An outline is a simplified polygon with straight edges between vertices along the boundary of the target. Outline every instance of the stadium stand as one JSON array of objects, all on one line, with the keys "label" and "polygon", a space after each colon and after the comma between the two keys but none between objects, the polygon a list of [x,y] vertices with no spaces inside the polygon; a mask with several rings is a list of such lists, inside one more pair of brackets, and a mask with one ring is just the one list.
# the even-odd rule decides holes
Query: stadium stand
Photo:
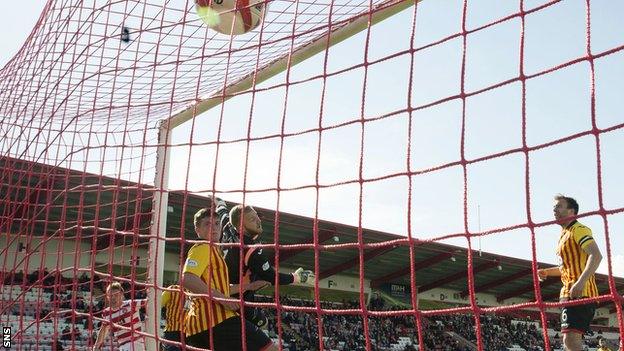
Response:
[{"label": "stadium stand", "polygon": [[[14,301],[21,301],[17,304],[13,304],[2,317],[2,324],[17,332],[12,336],[18,350],[86,350],[92,346],[97,325],[89,316],[98,316],[98,312],[104,308],[104,302],[101,284],[96,284],[93,294],[89,290],[90,279],[84,274],[77,283],[77,290],[70,279],[59,274],[52,275],[45,271],[26,274],[5,274],[5,279],[2,288],[2,306]],[[59,281],[58,288],[52,290],[51,285],[56,280],[46,279],[37,279],[38,276],[48,277],[52,276]],[[134,298],[144,298],[146,294],[142,291],[137,291]],[[26,275],[26,280],[21,279]]]},{"label": "stadium stand", "polygon": [[[26,281],[20,280],[21,275],[5,280],[2,289],[2,304],[19,299],[24,302],[12,307],[9,315],[2,316],[3,324],[19,332],[13,337],[19,350],[87,350],[92,346],[97,325],[87,316],[96,314],[104,307],[101,290],[98,286],[94,292],[84,291],[89,279],[85,274],[77,284],[79,289],[71,289],[73,282],[62,276],[56,278],[66,283],[51,291],[45,284],[36,284],[38,272],[26,274]],[[362,317],[357,315],[345,315],[327,314],[319,318],[315,313],[283,311],[281,316],[282,324],[282,340],[285,351],[318,350],[319,329],[317,321],[321,322],[325,351],[366,350]],[[535,319],[520,316],[531,315],[530,311],[505,315],[481,315],[481,322],[486,351],[544,351],[544,346],[540,328]],[[424,349],[438,351],[460,351],[475,350],[476,339],[473,316],[468,314],[424,317]],[[415,321],[412,316],[369,317],[370,338],[372,350],[401,351],[418,350]],[[619,334],[616,329],[600,328],[598,332],[585,337],[590,350],[595,350],[601,337],[614,345],[618,344]],[[342,309],[359,308],[358,301],[332,302],[323,301],[320,307],[330,309]],[[273,309],[269,309],[267,334],[278,342],[277,319]],[[285,297],[279,298],[282,306],[300,306],[315,307],[314,301]],[[549,323],[548,334],[555,351],[561,348],[560,333],[556,328],[557,323]],[[369,301],[369,310],[393,310],[399,307],[389,305],[381,298],[377,296]],[[256,302],[274,302],[271,296],[261,296]],[[135,297],[142,298],[144,293],[138,290]],[[48,312],[54,310],[60,311],[55,314]]]},{"label": "stadium stand", "polygon": [[[544,346],[541,330],[533,318],[518,318],[515,314],[502,316],[492,315],[481,316],[482,330],[487,351],[544,351]],[[437,351],[455,351],[476,350],[476,337],[474,327],[474,316],[466,314],[428,317],[425,321],[425,349]],[[384,318],[369,318],[369,325],[373,350],[407,351],[420,349],[417,344],[414,318],[407,316]],[[327,350],[365,350],[363,331],[363,322],[361,316],[337,315],[326,315],[322,318],[323,334],[323,344]],[[287,311],[282,313],[282,323],[286,326],[283,334],[289,350],[313,350],[318,343],[317,316],[312,313],[300,313]],[[604,337],[613,344],[617,344],[619,337],[617,330],[587,336],[586,340],[590,350],[597,348],[598,337]],[[549,325],[548,333],[555,351],[560,348],[560,333],[556,328],[557,323],[551,319]],[[280,298],[281,305],[314,307],[314,301]],[[340,304],[324,302],[321,308],[358,308],[358,302],[349,302]],[[277,336],[276,315],[272,313],[269,317],[269,332],[271,336]],[[369,308],[373,310],[396,309],[396,306],[384,306],[377,301],[372,300]],[[265,296],[262,302],[273,302],[271,298]]]},{"label": "stadium stand", "polygon": [[[106,282],[92,271],[120,270],[113,276],[127,279],[140,277],[138,271],[134,276],[123,270],[131,262],[135,262],[132,252],[127,252],[111,265],[99,260],[91,253],[117,247],[130,247],[128,230],[144,233],[150,222],[150,189],[144,188],[139,195],[136,183],[124,182],[125,196],[133,201],[122,215],[113,216],[111,206],[100,206],[100,215],[110,219],[109,228],[93,228],[95,215],[91,206],[84,206],[83,213],[86,219],[81,228],[76,227],[78,218],[66,218],[65,241],[82,243],[60,253],[53,247],[53,253],[71,263],[76,253],[92,258],[76,267],[50,265],[35,271],[24,272],[17,268],[0,273],[2,298],[0,302],[0,324],[12,327],[14,340],[19,350],[86,349],[92,345],[94,333],[98,326],[93,319],[104,306],[102,291]],[[377,350],[473,350],[475,346],[474,319],[470,313],[445,316],[432,315],[422,318],[422,346],[417,344],[418,337],[412,316],[392,317],[369,317],[370,348]],[[418,244],[415,253],[415,271],[419,277],[418,305],[422,311],[451,309],[460,306],[455,302],[448,302],[451,298],[467,303],[466,278],[467,253],[465,249],[440,243],[424,242]],[[364,235],[367,244],[395,241],[397,246],[386,249],[369,249],[364,253],[365,278],[372,294],[368,308],[375,311],[405,308],[410,305],[409,283],[409,248],[403,237],[366,229]],[[281,310],[282,340],[286,350],[318,350],[320,331],[325,350],[356,350],[365,348],[364,321],[361,314],[316,314]],[[480,269],[474,283],[478,299],[488,295],[488,301],[478,300],[479,307],[502,306],[535,300],[530,261],[484,253],[474,258],[474,265]],[[510,309],[505,315],[482,315],[480,321],[486,350],[539,350],[543,348],[542,329],[535,323],[541,319],[538,311]],[[359,293],[351,291],[350,299],[338,303],[332,295],[349,292],[330,286],[330,282],[359,276],[359,266],[355,250],[325,250],[318,253],[321,307],[330,309],[359,308],[359,303],[348,302]],[[164,286],[176,282],[180,253],[189,248],[183,238],[192,238],[192,214],[206,202],[203,196],[171,192],[170,201],[176,204],[186,203],[186,212],[181,212],[177,207],[169,213],[166,252],[171,255],[165,269],[169,280]],[[279,223],[275,223],[276,214],[273,210],[256,208],[262,215],[266,232],[272,232],[279,226],[281,244],[310,244],[313,219],[286,213],[279,213]],[[25,237],[6,250],[5,256],[33,254],[38,238],[55,236],[61,222],[61,207],[53,207],[47,220],[36,221],[32,236]],[[617,344],[621,334],[609,319],[616,312],[613,303],[605,301],[601,324],[594,327],[596,333],[586,338],[590,350],[595,348],[598,337],[605,337],[612,346]],[[341,245],[357,243],[357,228],[332,222],[319,221],[319,242],[338,240]],[[313,250],[299,249],[280,252],[280,266],[289,267],[310,263],[315,259]],[[117,179],[98,177],[60,168],[45,171],[54,174],[70,174],[70,186],[79,186],[84,177],[103,184],[95,189],[116,184]],[[303,299],[285,288],[280,290],[280,305],[285,306],[315,306],[309,291]],[[558,313],[551,311],[548,315],[549,322],[548,335],[554,350],[561,349],[561,334],[558,329]],[[552,280],[541,285],[543,301],[555,301],[561,282]],[[279,338],[276,316],[272,314],[267,332],[275,341]],[[405,288],[403,296],[390,301],[386,288],[395,286]],[[598,275],[599,291],[609,292],[608,276]],[[98,201],[95,191],[83,193],[86,203],[92,204]],[[616,277],[614,281],[618,289],[624,288],[624,280]],[[81,197],[72,193],[70,203],[78,205]],[[134,285],[135,298],[141,298],[140,285]],[[147,244],[144,238],[138,237],[137,249]],[[44,206],[43,200],[31,199],[34,206]],[[449,295],[444,301],[434,298],[442,293]],[[146,264],[144,257],[136,265],[137,270]],[[19,219],[14,219],[15,228],[21,228]],[[18,164],[32,165],[24,161],[12,160]],[[267,236],[266,244],[272,244],[272,236]],[[5,209],[8,204],[0,204],[0,209]],[[266,302],[273,302],[271,297],[266,297]],[[31,269],[40,265],[30,264]],[[142,205],[135,208],[136,201]],[[113,203],[107,199],[99,201]]]}]

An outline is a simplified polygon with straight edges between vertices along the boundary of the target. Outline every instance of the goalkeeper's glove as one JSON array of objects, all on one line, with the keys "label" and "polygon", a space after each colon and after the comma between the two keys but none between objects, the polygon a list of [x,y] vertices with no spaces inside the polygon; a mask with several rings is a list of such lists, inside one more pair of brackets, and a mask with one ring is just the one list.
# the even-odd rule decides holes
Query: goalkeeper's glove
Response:
[{"label": "goalkeeper's glove", "polygon": [[227,206],[225,201],[217,197],[214,198],[215,206],[215,210],[218,214],[219,213],[224,210],[227,211]]},{"label": "goalkeeper's glove", "polygon": [[315,282],[315,277],[314,272],[313,272],[309,270],[305,270],[301,267],[296,270],[296,271],[292,273],[294,278],[294,283],[299,284],[304,284],[314,286]]}]

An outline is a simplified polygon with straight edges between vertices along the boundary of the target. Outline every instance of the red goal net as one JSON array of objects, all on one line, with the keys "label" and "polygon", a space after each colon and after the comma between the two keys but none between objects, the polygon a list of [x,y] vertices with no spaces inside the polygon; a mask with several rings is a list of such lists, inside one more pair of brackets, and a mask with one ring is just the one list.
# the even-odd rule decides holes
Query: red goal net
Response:
[{"label": "red goal net", "polygon": [[[584,343],[593,348],[600,341],[623,348],[624,230],[624,194],[621,183],[624,136],[621,95],[624,87],[624,40],[620,34],[623,4],[602,1],[424,1],[374,0],[265,1],[266,11],[260,25],[247,33],[229,36],[212,30],[198,17],[193,0],[141,1],[49,0],[21,50],[0,71],[0,326],[16,349],[91,349],[104,318],[106,286],[119,281],[127,300],[144,300],[137,329],[121,328],[153,350],[164,340],[160,297],[170,284],[179,284],[189,248],[197,241],[192,217],[213,196],[256,207],[264,227],[263,241],[252,246],[264,250],[276,270],[289,273],[302,266],[318,277],[314,286],[278,286],[263,289],[244,308],[264,310],[268,321],[263,332],[283,350],[410,350],[470,349],[555,350],[562,349],[559,308],[589,301],[558,302],[560,281],[553,277],[540,284],[536,269],[555,265],[559,228],[552,215],[552,196],[564,192],[580,202],[579,221],[591,228],[603,258],[597,276],[597,313]],[[104,347],[121,348],[120,340],[109,338]]]}]

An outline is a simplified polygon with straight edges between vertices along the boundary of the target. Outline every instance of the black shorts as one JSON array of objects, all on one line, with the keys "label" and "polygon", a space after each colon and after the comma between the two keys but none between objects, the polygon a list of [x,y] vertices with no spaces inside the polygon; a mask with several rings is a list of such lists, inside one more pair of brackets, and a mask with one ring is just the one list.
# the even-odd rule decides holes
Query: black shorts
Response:
[{"label": "black shorts", "polygon": [[592,320],[597,306],[595,302],[587,304],[563,307],[561,315],[561,329],[562,333],[573,332],[584,334],[589,331],[589,327]]},{"label": "black shorts", "polygon": [[[178,331],[165,331],[163,334],[163,339],[164,339],[172,341],[181,342],[181,333]],[[180,349],[181,348],[176,345],[170,344],[165,342],[161,342],[160,346],[160,350],[165,351],[179,351]]]},{"label": "black shorts", "polygon": [[[239,316],[234,316],[218,324],[212,329],[213,337],[214,351],[221,351],[242,350],[241,319]],[[269,337],[258,328],[248,321],[244,319],[245,327],[246,346],[248,351],[261,351],[269,347],[272,343]],[[186,337],[186,344],[192,346],[201,348],[210,349],[210,332],[207,330],[200,333]]]},{"label": "black shorts", "polygon": [[252,323],[254,325],[261,329],[268,323],[268,320],[260,308],[245,307],[245,319]]}]

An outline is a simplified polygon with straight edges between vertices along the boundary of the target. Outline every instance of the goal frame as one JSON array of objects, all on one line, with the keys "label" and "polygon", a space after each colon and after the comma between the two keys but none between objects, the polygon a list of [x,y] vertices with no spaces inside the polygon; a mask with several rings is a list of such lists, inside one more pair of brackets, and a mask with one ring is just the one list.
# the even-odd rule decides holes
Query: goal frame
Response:
[{"label": "goal frame", "polygon": [[156,340],[160,339],[157,327],[161,308],[158,286],[162,286],[164,269],[168,197],[168,178],[171,149],[169,143],[174,129],[201,114],[221,104],[240,93],[244,92],[331,47],[409,8],[422,0],[388,0],[374,6],[367,14],[363,14],[334,30],[328,32],[273,61],[226,86],[225,88],[204,99],[199,99],[184,109],[177,112],[168,118],[160,120],[158,124],[158,143],[156,151],[156,165],[154,183],[154,193],[149,247],[152,258],[148,266],[147,289],[148,301],[153,301],[146,307],[146,332],[155,337],[146,339],[146,350],[153,351],[159,349]]}]

